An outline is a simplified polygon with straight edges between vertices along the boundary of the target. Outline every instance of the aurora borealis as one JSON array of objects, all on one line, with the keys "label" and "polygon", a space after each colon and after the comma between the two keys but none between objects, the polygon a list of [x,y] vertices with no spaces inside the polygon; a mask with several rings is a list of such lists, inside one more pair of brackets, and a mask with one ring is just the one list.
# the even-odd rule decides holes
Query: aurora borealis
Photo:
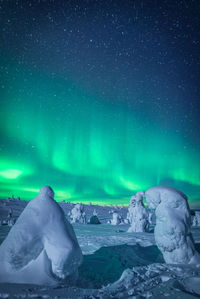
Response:
[{"label": "aurora borealis", "polygon": [[117,1],[75,1],[54,1],[50,0],[20,1],[5,1],[0,1],[1,59],[0,80],[0,135],[0,197],[5,198],[13,194],[27,200],[33,198],[43,185],[50,185],[56,192],[56,199],[76,202],[111,203],[127,204],[131,195],[135,192],[160,184],[175,187],[186,193],[192,206],[200,206],[200,126],[199,122],[200,104],[200,84],[199,80],[200,60],[200,5],[198,0],[141,1],[137,0]]}]

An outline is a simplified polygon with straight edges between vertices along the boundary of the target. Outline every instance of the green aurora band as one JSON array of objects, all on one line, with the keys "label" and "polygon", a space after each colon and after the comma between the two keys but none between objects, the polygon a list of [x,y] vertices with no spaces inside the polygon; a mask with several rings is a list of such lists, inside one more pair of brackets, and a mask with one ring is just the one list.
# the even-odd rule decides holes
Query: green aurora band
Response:
[{"label": "green aurora band", "polygon": [[[200,171],[196,161],[200,160],[199,152],[194,150],[193,144],[183,150],[183,141],[180,134],[178,138],[171,129],[164,134],[156,122],[150,122],[146,117],[145,112],[130,109],[123,102],[114,104],[105,100],[93,92],[82,87],[77,88],[77,84],[59,78],[33,72],[32,76],[27,76],[25,68],[15,79],[12,90],[6,91],[9,80],[5,81],[5,92],[2,103],[1,112],[1,138],[2,144],[0,162],[0,197],[4,198],[12,195],[19,196],[23,199],[28,200],[36,196],[40,188],[44,185],[51,185],[56,193],[56,199],[77,202],[105,204],[128,204],[131,195],[137,191],[161,184],[168,185],[180,189],[188,195],[191,205],[194,206],[199,198],[200,184]],[[149,122],[149,127],[142,125]]]}]

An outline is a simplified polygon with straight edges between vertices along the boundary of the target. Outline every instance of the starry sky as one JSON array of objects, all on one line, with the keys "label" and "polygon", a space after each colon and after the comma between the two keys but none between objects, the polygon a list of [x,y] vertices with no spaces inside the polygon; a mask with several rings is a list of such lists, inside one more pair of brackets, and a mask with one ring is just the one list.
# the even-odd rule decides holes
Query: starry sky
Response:
[{"label": "starry sky", "polygon": [[35,197],[42,185],[51,185],[56,193],[56,200],[61,201],[126,204],[133,193],[158,185],[165,185],[177,188],[188,195],[191,207],[200,207],[200,124],[199,120],[200,104],[200,0],[127,0],[121,1],[105,0],[33,0],[0,0],[0,7],[0,149],[0,197],[5,198],[13,194],[27,200]]}]

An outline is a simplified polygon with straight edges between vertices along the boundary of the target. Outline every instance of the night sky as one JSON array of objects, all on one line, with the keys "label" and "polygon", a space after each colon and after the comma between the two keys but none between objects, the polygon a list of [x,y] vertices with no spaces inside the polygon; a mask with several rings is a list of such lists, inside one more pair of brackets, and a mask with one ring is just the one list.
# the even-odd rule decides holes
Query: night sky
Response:
[{"label": "night sky", "polygon": [[84,202],[121,204],[128,203],[131,195],[137,191],[158,185],[165,185],[178,188],[188,196],[191,207],[200,206],[200,4],[200,0],[138,0],[104,1],[86,0],[78,1],[40,0],[24,1],[0,0],[0,52],[1,56],[0,81],[0,197],[5,198],[13,194],[24,199],[32,199],[43,185],[51,185],[56,192],[56,199],[77,202]]}]

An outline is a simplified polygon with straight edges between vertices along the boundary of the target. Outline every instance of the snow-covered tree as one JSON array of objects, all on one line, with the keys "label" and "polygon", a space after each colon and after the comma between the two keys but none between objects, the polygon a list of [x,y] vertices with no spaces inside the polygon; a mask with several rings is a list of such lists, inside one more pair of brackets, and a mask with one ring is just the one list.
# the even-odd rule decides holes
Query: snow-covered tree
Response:
[{"label": "snow-covered tree", "polygon": [[192,225],[195,226],[200,226],[200,211],[195,211],[195,214],[193,218]]},{"label": "snow-covered tree", "polygon": [[187,198],[182,192],[173,188],[160,186],[158,187],[153,187],[149,189],[145,192],[146,201],[150,209],[155,209],[156,220],[156,224],[154,232],[156,244],[161,251],[166,262],[167,263],[176,264],[180,263],[181,264],[200,263],[200,257],[195,249],[193,240],[191,234],[190,230],[191,222],[190,211]]},{"label": "snow-covered tree", "polygon": [[119,215],[115,210],[112,215],[112,217],[111,222],[110,220],[111,225],[118,225],[123,223],[123,219],[122,219],[121,215]]},{"label": "snow-covered tree", "polygon": [[130,227],[128,230],[128,232],[144,232],[148,231],[149,225],[149,217],[148,212],[145,207],[143,203],[144,192],[142,190],[131,197],[130,203],[128,211],[127,218],[130,223]]},{"label": "snow-covered tree", "polygon": [[61,280],[72,283],[77,277],[77,270],[82,261],[82,253],[71,225],[66,219],[63,211],[54,199],[54,191],[48,186],[44,186],[40,191],[39,195],[31,201],[27,205],[3,242],[0,247],[0,282],[17,283],[30,283],[42,285],[55,285]]},{"label": "snow-covered tree", "polygon": [[97,215],[98,215],[98,214],[94,208],[93,214],[90,218],[89,222],[87,223],[90,224],[101,224],[101,223]]},{"label": "snow-covered tree", "polygon": [[97,216],[98,214],[96,210],[97,209],[94,209],[93,214],[93,216]]},{"label": "snow-covered tree", "polygon": [[83,204],[79,203],[77,204],[76,204],[69,214],[71,222],[72,223],[80,223],[85,224],[86,222],[86,215],[84,211],[84,207]]}]

